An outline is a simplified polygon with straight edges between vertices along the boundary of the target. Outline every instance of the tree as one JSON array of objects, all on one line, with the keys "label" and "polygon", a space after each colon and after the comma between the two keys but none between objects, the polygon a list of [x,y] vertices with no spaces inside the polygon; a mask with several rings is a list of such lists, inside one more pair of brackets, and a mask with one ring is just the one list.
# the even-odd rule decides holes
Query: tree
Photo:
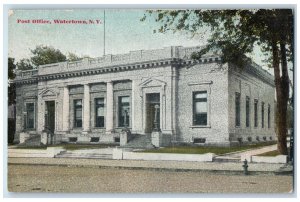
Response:
[{"label": "tree", "polygon": [[16,64],[15,66],[14,61],[16,59],[12,58],[9,57],[8,60],[8,83],[9,81],[8,86],[8,105],[14,104],[15,103],[16,95],[15,88],[15,84],[11,82],[15,77],[15,73],[14,72],[16,68]]},{"label": "tree", "polygon": [[[16,102],[16,92],[15,83],[12,82],[12,81],[15,77],[15,72],[16,66],[14,63],[14,58],[9,57],[8,60],[8,112],[14,112],[15,107],[14,105]],[[15,130],[15,122],[14,115],[11,113],[14,116],[12,117],[8,116],[8,132],[7,130],[8,143],[13,143],[14,136]],[[10,111],[11,110],[13,111]]]},{"label": "tree", "polygon": [[17,62],[16,66],[18,70],[24,70],[22,71],[26,70],[30,70],[34,68],[30,60],[31,59],[26,59],[24,58],[22,59],[18,62]]},{"label": "tree", "polygon": [[194,54],[192,58],[197,59],[209,51],[221,53],[222,63],[233,63],[242,69],[250,60],[246,55],[253,52],[254,48],[257,44],[268,57],[268,61],[274,69],[276,96],[277,104],[276,106],[278,115],[276,119],[277,134],[278,140],[278,151],[282,154],[287,154],[287,143],[286,139],[287,129],[287,107],[289,96],[289,88],[288,61],[293,61],[293,55],[294,51],[293,46],[294,31],[293,22],[294,17],[292,9],[260,9],[244,10],[240,9],[230,10],[166,10],[148,11],[141,20],[144,21],[148,15],[154,15],[156,22],[160,23],[160,27],[157,31],[163,33],[170,31],[176,32],[181,31],[185,31],[189,33],[193,36],[198,34],[204,28],[210,29],[211,34],[207,46],[199,52]]},{"label": "tree", "polygon": [[[41,45],[38,45],[34,50],[30,50],[33,55],[33,56],[28,59],[29,58],[24,58],[19,61],[16,65],[18,70],[30,70],[36,68],[41,65],[50,64],[52,63],[63,62],[67,60],[66,56],[59,50],[52,47],[45,46]],[[71,59],[75,59],[76,55],[71,53],[68,54],[71,54]]]},{"label": "tree", "polygon": [[75,54],[74,53],[70,53],[69,51],[67,58],[68,61],[77,61],[83,59],[81,58]]},{"label": "tree", "polygon": [[31,63],[36,67],[40,65],[42,65],[60,62],[66,61],[66,56],[59,50],[52,47],[45,46],[39,45],[34,50],[30,50],[33,55],[34,56],[30,58]]}]

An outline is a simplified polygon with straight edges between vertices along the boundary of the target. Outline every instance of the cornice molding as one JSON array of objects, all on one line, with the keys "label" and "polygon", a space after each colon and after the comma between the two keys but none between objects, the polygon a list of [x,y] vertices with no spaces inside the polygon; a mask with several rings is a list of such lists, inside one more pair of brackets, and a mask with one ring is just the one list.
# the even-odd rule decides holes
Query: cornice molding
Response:
[{"label": "cornice molding", "polygon": [[[38,75],[38,70],[32,70],[31,77],[29,71],[26,71],[25,77],[19,76],[13,81],[18,85],[27,84],[33,84],[42,81],[61,79],[77,77],[102,74],[118,72],[135,70],[142,69],[148,69],[166,66],[170,65],[174,67],[179,68],[189,67],[197,64],[212,63],[217,63],[221,62],[221,58],[218,56],[210,56],[212,57],[201,58],[198,60],[186,59],[176,58],[172,58],[156,60],[145,62],[133,63],[129,64],[117,65],[102,67],[96,67],[89,69],[78,70],[73,72],[65,72],[43,75]],[[270,78],[273,76],[268,74],[258,67],[251,65],[245,69],[250,73],[258,77],[269,84],[275,87],[274,79]]]},{"label": "cornice molding", "polygon": [[35,83],[39,81],[44,81],[51,80],[68,78],[85,76],[90,75],[95,75],[100,74],[117,72],[124,71],[130,71],[140,69],[147,69],[161,67],[170,65],[176,67],[184,67],[190,65],[204,63],[219,61],[221,59],[217,57],[210,58],[205,58],[198,60],[187,60],[176,58],[172,58],[145,62],[128,64],[111,66],[96,68],[89,69],[79,70],[72,72],[66,72],[43,75],[34,74],[30,77],[26,76],[26,78],[19,77],[13,81],[18,84],[22,84]]}]

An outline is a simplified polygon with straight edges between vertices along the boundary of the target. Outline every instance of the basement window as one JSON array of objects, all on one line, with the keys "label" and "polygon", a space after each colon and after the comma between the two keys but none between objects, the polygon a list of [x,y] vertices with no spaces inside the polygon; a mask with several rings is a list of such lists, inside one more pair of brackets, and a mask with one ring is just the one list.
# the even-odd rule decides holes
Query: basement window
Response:
[{"label": "basement window", "polygon": [[194,144],[205,143],[206,142],[206,138],[194,138],[193,141]]},{"label": "basement window", "polygon": [[69,142],[74,143],[78,142],[77,141],[77,137],[70,137],[69,140]]},{"label": "basement window", "polygon": [[118,143],[120,142],[120,138],[119,137],[115,137],[114,140],[117,144]]},{"label": "basement window", "polygon": [[90,143],[91,142],[99,142],[100,138],[98,137],[91,137]]},{"label": "basement window", "polygon": [[243,141],[243,139],[244,138],[241,137],[237,138],[237,139],[240,145]]}]

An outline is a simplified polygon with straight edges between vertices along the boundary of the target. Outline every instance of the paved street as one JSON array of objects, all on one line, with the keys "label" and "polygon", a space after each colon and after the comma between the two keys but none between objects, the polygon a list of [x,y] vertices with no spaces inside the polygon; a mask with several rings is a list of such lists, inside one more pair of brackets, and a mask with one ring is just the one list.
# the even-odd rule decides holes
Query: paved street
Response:
[{"label": "paved street", "polygon": [[14,165],[12,164],[8,166],[8,190],[11,192],[81,192],[116,193],[210,193],[288,193],[292,188],[292,176],[262,175],[254,175],[248,176],[210,173],[204,172],[179,172],[164,170],[138,170],[107,168],[88,167],[58,166],[22,165]]}]

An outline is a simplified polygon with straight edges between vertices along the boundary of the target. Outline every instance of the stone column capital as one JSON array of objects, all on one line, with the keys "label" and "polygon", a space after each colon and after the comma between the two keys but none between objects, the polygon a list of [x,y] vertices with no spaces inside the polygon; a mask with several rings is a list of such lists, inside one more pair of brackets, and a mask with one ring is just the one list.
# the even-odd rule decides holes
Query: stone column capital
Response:
[{"label": "stone column capital", "polygon": [[69,86],[67,82],[66,82],[64,83],[63,83],[62,87],[65,88],[69,88]]}]

